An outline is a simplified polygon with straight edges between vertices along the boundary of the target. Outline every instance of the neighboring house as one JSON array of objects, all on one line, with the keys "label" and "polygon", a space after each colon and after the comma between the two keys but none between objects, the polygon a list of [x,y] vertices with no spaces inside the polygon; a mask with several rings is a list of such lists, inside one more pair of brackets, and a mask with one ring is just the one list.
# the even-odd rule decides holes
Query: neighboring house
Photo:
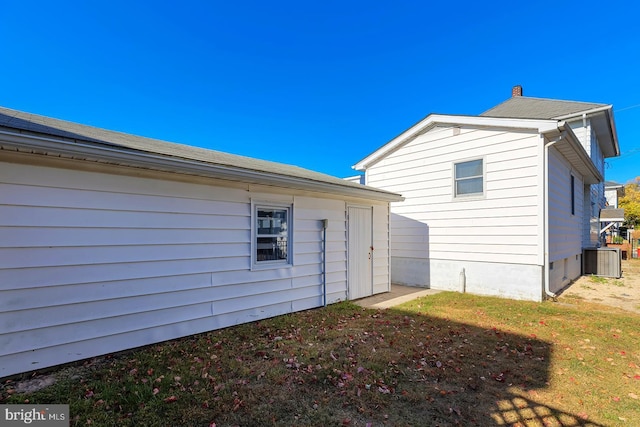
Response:
[{"label": "neighboring house", "polygon": [[619,199],[625,195],[625,189],[624,185],[611,181],[605,181],[604,185],[605,191],[606,206],[609,208],[617,209]]},{"label": "neighboring house", "polygon": [[135,136],[0,108],[0,377],[319,306],[328,303],[389,291],[389,202],[402,200],[399,195],[296,167]]},{"label": "neighboring house", "polygon": [[443,115],[431,114],[355,165],[355,169],[365,172],[367,185],[402,194],[405,201],[392,203],[391,232],[392,282],[438,289],[463,290],[473,293],[539,301],[555,293],[581,275],[581,260],[583,248],[599,246],[599,213],[604,204],[604,158],[620,155],[611,105],[522,97],[522,88],[516,85],[512,98],[478,116]]},{"label": "neighboring house", "polygon": [[624,196],[624,185],[609,181],[604,182],[606,204],[605,208],[601,213],[601,234],[610,235],[608,240],[610,243],[612,237],[627,237],[620,234],[620,227],[624,221],[624,209],[619,209],[618,202],[619,199]]},{"label": "neighboring house", "polygon": [[344,180],[355,183],[362,184],[364,185],[365,183],[365,175],[361,174],[359,175],[357,175],[344,178]]}]

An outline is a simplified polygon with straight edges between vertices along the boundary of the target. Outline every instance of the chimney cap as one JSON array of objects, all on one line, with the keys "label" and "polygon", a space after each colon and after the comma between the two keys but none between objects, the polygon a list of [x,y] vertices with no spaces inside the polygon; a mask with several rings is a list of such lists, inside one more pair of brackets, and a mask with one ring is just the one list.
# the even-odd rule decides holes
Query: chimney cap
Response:
[{"label": "chimney cap", "polygon": [[523,89],[521,85],[517,85],[512,87],[512,97],[519,97],[523,96]]}]

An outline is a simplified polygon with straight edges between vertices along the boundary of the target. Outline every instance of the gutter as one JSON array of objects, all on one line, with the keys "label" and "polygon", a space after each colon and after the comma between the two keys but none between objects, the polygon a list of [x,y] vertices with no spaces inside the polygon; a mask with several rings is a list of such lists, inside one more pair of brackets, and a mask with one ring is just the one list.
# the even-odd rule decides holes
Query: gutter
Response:
[{"label": "gutter", "polygon": [[23,149],[59,156],[66,156],[88,160],[93,159],[118,163],[129,166],[176,173],[187,174],[266,185],[270,185],[328,193],[335,193],[354,197],[367,198],[387,202],[404,200],[401,196],[397,194],[357,184],[353,186],[336,184],[310,179],[234,167],[177,157],[109,146],[104,146],[86,143],[66,141],[54,138],[21,134],[0,130],[0,138],[16,148],[18,152]]},{"label": "gutter", "polygon": [[584,115],[588,115],[587,116],[612,109],[612,105],[605,105],[605,106],[593,108],[593,109],[588,110],[556,117],[553,118],[559,121],[563,121],[570,118],[580,117]]}]

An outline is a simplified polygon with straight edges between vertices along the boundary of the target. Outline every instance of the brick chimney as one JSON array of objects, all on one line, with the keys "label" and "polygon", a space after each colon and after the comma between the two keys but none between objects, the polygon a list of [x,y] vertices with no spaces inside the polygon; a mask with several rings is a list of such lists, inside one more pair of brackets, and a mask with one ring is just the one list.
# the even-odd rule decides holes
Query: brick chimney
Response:
[{"label": "brick chimney", "polygon": [[519,97],[523,96],[523,90],[521,85],[517,85],[512,87],[512,97]]}]

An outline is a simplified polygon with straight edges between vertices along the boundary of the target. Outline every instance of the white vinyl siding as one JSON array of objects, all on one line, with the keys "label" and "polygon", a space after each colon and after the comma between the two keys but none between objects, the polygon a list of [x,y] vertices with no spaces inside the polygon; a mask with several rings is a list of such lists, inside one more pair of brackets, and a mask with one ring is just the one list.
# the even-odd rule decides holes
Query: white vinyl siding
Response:
[{"label": "white vinyl siding", "polygon": [[[599,220],[600,209],[605,208],[604,183],[599,183],[586,186],[583,193],[583,199],[582,245],[585,247],[594,247],[598,244],[600,227]],[[604,164],[604,158],[600,144],[594,131],[593,130],[591,120],[587,119],[585,124],[581,119],[570,123],[571,128],[578,138],[593,162],[597,169],[603,176],[605,175]]]},{"label": "white vinyl siding", "polygon": [[[582,210],[583,202],[582,198],[584,185],[581,176],[571,169],[568,163],[553,146],[549,152],[549,194],[548,198],[549,204],[549,260],[552,262],[575,256],[577,254],[581,254],[582,250],[581,234],[583,214]],[[574,176],[575,195],[575,210],[573,215],[571,204],[571,189],[569,184]]]},{"label": "white vinyl siding", "polygon": [[[283,194],[247,191],[247,185],[231,187],[168,180],[164,174],[147,178],[117,175],[117,165],[94,172],[0,162],[0,352],[0,377],[11,374],[148,344],[322,305],[322,219],[328,219],[326,265],[327,303],[346,299],[346,203],[362,201],[282,189]],[[291,206],[293,227],[293,266],[252,271],[251,199]],[[374,238],[383,239],[388,230],[386,203],[380,203],[373,210],[384,215],[374,220],[383,231]],[[388,290],[389,277],[378,273],[379,289]],[[389,263],[380,261],[380,268],[387,269]],[[383,254],[386,243],[379,242]]]},{"label": "white vinyl siding", "polygon": [[[430,259],[484,261],[537,264],[538,259],[538,149],[539,139],[536,133],[467,128],[463,127],[457,135],[448,127],[436,127],[396,150],[367,170],[367,184],[403,194],[405,202],[392,203],[391,232],[391,257]],[[463,159],[484,158],[485,198],[458,199],[452,204],[451,165]]]}]

